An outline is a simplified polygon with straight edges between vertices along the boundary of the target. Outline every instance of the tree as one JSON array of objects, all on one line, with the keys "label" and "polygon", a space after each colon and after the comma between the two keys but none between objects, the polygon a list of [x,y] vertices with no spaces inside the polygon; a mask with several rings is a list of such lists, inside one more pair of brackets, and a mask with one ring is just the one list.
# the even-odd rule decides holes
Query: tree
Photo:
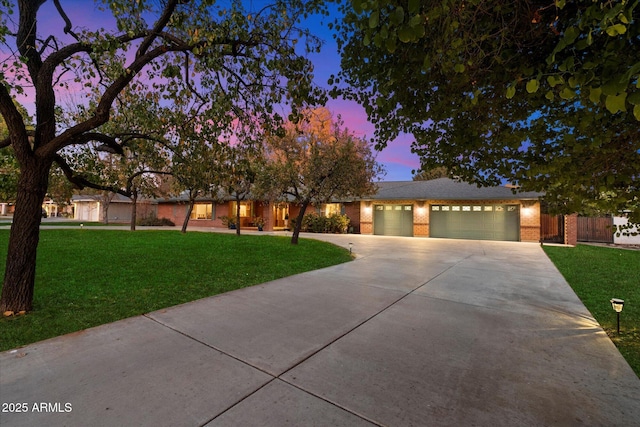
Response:
[{"label": "tree", "polygon": [[297,124],[289,123],[283,135],[272,135],[266,139],[266,168],[258,188],[275,190],[284,200],[290,198],[301,206],[295,222],[291,243],[297,244],[303,218],[307,207],[312,203],[323,203],[336,199],[362,196],[375,192],[374,180],[382,171],[381,166],[377,164],[368,143],[364,140],[356,137],[347,129],[342,127],[342,121],[334,121],[329,111],[325,108],[305,111],[305,119]]},{"label": "tree", "polygon": [[[0,201],[7,202],[15,202],[17,190],[17,186],[19,175],[19,165],[11,147],[9,146],[4,148],[0,148]],[[1,115],[0,118],[0,141],[5,140],[9,135],[8,129],[4,119]],[[31,123],[31,119],[24,107],[19,104],[14,100],[13,102],[23,118],[27,123]]]},{"label": "tree", "polygon": [[222,182],[221,173],[223,158],[223,145],[216,140],[220,132],[216,125],[211,129],[211,123],[193,118],[184,122],[182,126],[176,127],[177,139],[172,145],[172,164],[171,171],[173,179],[172,189],[178,193],[186,193],[188,200],[187,212],[181,228],[181,233],[186,233],[190,217],[197,199],[206,196],[217,196],[220,187]]},{"label": "tree", "polygon": [[506,180],[519,185],[523,190],[544,191],[553,209],[566,213],[577,212],[594,203],[608,211],[631,210],[639,222],[640,130],[640,20],[638,3],[631,1],[524,1],[494,2],[486,0],[381,1],[371,2],[355,0],[342,6],[345,17],[339,24],[338,44],[342,54],[342,72],[332,80],[337,86],[345,83],[353,88],[341,90],[345,95],[362,103],[376,128],[375,138],[379,149],[401,132],[412,133],[416,139],[413,148],[421,157],[423,170],[443,166],[461,178],[484,185],[498,184]]},{"label": "tree", "polygon": [[253,126],[245,127],[239,125],[237,135],[239,139],[224,146],[224,160],[221,165],[220,169],[222,186],[225,192],[233,198],[235,202],[235,213],[236,234],[241,235],[241,202],[245,200],[251,195],[255,195],[254,189],[259,175],[264,169],[265,158],[264,160],[263,146],[259,140],[260,136],[253,134],[255,130]]},{"label": "tree", "polygon": [[[97,186],[73,172],[59,153],[67,147],[80,146],[99,141],[117,150],[117,143],[97,130],[109,121],[114,101],[125,88],[137,85],[142,79],[147,80],[165,103],[179,98],[182,90],[188,90],[213,103],[221,99],[239,110],[252,110],[268,125],[277,126],[280,118],[272,106],[288,102],[295,116],[298,105],[324,100],[324,94],[312,84],[312,64],[302,55],[305,51],[319,51],[319,41],[296,26],[302,17],[325,10],[321,0],[301,0],[277,1],[259,10],[247,10],[241,0],[230,0],[219,5],[209,1],[168,0],[160,2],[143,0],[134,2],[121,0],[105,1],[100,10],[113,16],[117,28],[80,29],[74,26],[59,0],[52,0],[56,11],[65,23],[65,27],[42,34],[37,19],[45,0],[1,0],[3,11],[0,23],[0,41],[10,52],[0,65],[0,111],[7,125],[9,136],[0,142],[0,148],[12,146],[20,168],[15,215],[11,230],[0,307],[0,311],[30,311],[32,306],[41,205],[47,190],[49,172],[54,162],[59,164],[77,187]],[[60,128],[56,115],[65,92],[92,92],[98,101],[89,106],[86,115],[73,124]],[[31,89],[35,95],[35,130],[31,133],[12,100],[13,95]],[[17,9],[18,19],[8,19]]]},{"label": "tree", "polygon": [[441,178],[446,178],[450,176],[448,170],[444,167],[437,167],[432,169],[426,170],[424,169],[420,171],[413,176],[413,181],[424,181],[436,179]]}]

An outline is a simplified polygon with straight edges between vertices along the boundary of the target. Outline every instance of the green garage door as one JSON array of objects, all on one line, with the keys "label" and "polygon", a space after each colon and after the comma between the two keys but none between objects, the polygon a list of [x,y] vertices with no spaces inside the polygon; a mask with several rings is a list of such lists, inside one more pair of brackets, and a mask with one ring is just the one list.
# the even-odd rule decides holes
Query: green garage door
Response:
[{"label": "green garage door", "polygon": [[519,205],[498,204],[494,205],[461,205],[431,205],[430,212],[430,237],[437,237],[467,239],[490,240],[520,241]]},{"label": "green garage door", "polygon": [[374,234],[379,235],[406,236],[413,236],[413,205],[374,205]]}]

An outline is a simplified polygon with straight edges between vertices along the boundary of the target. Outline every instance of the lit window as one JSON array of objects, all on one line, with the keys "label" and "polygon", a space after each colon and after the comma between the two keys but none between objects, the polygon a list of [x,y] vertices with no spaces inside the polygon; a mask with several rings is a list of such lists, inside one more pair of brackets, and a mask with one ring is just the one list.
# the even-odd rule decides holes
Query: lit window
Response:
[{"label": "lit window", "polygon": [[440,210],[440,206],[436,205],[433,205],[432,207],[432,211],[438,211]]},{"label": "lit window", "polygon": [[477,206],[473,206],[473,210],[474,212],[481,211],[482,209],[482,207],[480,206],[475,205]]},{"label": "lit window", "polygon": [[190,218],[193,219],[212,219],[212,203],[196,203],[193,208]]},{"label": "lit window", "polygon": [[462,209],[464,211],[469,211],[469,212],[471,211],[471,207],[469,206],[463,206]]},{"label": "lit window", "polygon": [[[253,202],[240,202],[240,217],[252,217],[252,208]],[[235,202],[231,202],[231,212],[233,216],[236,216],[237,202],[233,201]]]},{"label": "lit window", "polygon": [[322,214],[327,217],[328,217],[334,214],[341,214],[341,204],[339,203],[327,203],[322,206]]},{"label": "lit window", "polygon": [[460,206],[452,206],[452,211],[460,211]]}]

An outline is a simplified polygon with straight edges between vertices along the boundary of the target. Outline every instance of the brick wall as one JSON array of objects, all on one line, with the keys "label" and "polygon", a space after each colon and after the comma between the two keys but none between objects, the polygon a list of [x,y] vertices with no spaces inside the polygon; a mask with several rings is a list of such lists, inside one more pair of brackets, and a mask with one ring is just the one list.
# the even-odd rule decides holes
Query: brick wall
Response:
[{"label": "brick wall", "polygon": [[541,238],[541,231],[540,227],[541,221],[541,216],[540,203],[536,201],[533,205],[526,203],[520,206],[520,241],[539,242]]},{"label": "brick wall", "polygon": [[353,233],[360,233],[361,221],[361,202],[354,202],[352,203],[345,203],[344,206],[345,215],[349,216],[350,222],[350,226],[352,229]]},{"label": "brick wall", "polygon": [[564,244],[575,246],[577,243],[577,239],[578,223],[577,225],[578,216],[576,213],[571,215],[565,215],[564,219],[565,223]]},{"label": "brick wall", "polygon": [[429,203],[420,201],[414,204],[413,217],[414,224],[413,225],[413,233],[415,237],[429,237]]}]

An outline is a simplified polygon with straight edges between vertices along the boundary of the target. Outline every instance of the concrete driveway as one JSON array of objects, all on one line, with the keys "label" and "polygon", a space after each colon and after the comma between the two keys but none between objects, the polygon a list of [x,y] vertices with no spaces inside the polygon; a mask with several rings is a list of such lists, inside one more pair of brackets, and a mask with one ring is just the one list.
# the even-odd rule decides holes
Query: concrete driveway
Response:
[{"label": "concrete driveway", "polygon": [[345,235],[317,237],[345,246],[352,242],[357,261],[283,279],[110,324],[0,354],[1,425],[182,426],[444,426],[637,425],[640,415],[640,381],[537,244]]}]

